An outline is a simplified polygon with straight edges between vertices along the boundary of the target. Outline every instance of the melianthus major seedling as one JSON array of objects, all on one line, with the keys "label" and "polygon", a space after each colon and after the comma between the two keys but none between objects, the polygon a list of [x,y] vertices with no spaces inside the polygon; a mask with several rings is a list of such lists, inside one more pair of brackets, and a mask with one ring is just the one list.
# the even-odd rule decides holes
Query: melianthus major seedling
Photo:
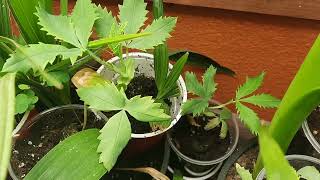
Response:
[{"label": "melianthus major seedling", "polygon": [[[227,134],[228,127],[227,126],[226,120],[231,119],[231,113],[226,106],[231,104],[235,104],[240,120],[248,126],[252,133],[257,134],[261,126],[259,117],[257,115],[254,111],[243,104],[244,103],[249,103],[260,107],[267,108],[272,108],[277,107],[280,102],[278,99],[268,94],[259,94],[251,95],[261,86],[265,73],[261,73],[259,76],[252,78],[247,78],[246,82],[241,86],[237,89],[235,97],[229,101],[223,104],[217,105],[213,105],[209,103],[215,93],[217,84],[213,80],[216,73],[216,69],[212,66],[210,66],[203,75],[202,80],[202,84],[198,81],[196,76],[194,73],[186,72],[186,83],[188,91],[198,97],[189,100],[183,104],[182,109],[182,114],[192,114],[194,117],[204,115],[211,118],[211,119],[205,127],[206,131],[207,130],[213,129],[221,124],[221,130],[220,137],[225,138]],[[212,110],[222,109],[220,113],[218,114],[213,113]]]}]

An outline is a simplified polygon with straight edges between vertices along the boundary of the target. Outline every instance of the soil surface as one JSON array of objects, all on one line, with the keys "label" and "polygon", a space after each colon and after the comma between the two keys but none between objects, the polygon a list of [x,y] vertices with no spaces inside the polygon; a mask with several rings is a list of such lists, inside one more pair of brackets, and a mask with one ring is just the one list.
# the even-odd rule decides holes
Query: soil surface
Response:
[{"label": "soil surface", "polygon": [[229,148],[232,140],[230,137],[229,131],[225,139],[221,139],[219,136],[220,132],[220,126],[210,130],[205,130],[204,127],[209,122],[209,118],[202,116],[194,118],[195,122],[198,126],[192,124],[188,121],[186,116],[183,116],[181,120],[177,123],[172,134],[172,139],[178,149],[185,155],[189,157],[197,160],[208,161],[216,159],[224,155]]},{"label": "soil surface", "polygon": [[319,144],[320,142],[320,107],[318,107],[309,115],[308,120],[308,125],[310,129],[310,130],[317,141]]},{"label": "soil surface", "polygon": [[[148,96],[156,97],[157,93],[157,89],[156,84],[154,78],[150,77],[147,77],[143,75],[141,75],[133,78],[131,82],[129,83],[125,92],[126,94],[128,99],[138,95],[141,95],[141,97]],[[128,117],[131,124],[132,132],[138,134],[140,134],[152,132],[152,130],[149,124],[150,123],[138,121],[134,118],[128,114]]]},{"label": "soil surface", "polygon": [[[36,123],[28,130],[23,131],[21,136],[16,142],[12,151],[12,155],[11,162],[12,168],[19,178],[23,178],[39,160],[61,141],[73,134],[82,130],[83,118],[83,110],[79,109],[69,110],[63,114],[58,114],[52,113],[41,119]],[[88,111],[88,121],[86,129],[93,128],[103,128],[104,122],[96,119],[94,113]]]}]

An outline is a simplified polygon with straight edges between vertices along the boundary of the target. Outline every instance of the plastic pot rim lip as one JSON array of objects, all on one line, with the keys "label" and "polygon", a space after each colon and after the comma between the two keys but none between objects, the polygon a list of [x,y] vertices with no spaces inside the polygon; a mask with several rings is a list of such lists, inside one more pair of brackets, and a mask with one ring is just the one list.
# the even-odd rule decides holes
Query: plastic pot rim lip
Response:
[{"label": "plastic pot rim lip", "polygon": [[[156,136],[164,133],[173,127],[178,121],[181,117],[181,107],[176,117],[172,120],[170,126],[165,129],[147,133],[141,134],[137,134],[133,133],[131,134],[131,138],[147,138]],[[187,91],[185,83],[181,75],[180,75],[178,79],[178,81],[181,85],[182,102],[183,103],[187,101]],[[150,59],[154,59],[154,57],[152,54],[140,52],[132,52],[127,54],[129,55],[127,56],[132,57],[144,57]],[[119,60],[120,58],[116,56],[107,61],[113,63]],[[104,69],[104,66],[102,64],[96,72],[100,74]],[[169,68],[170,70],[173,66],[173,65],[169,63]],[[123,54],[124,59],[127,55],[125,54]]]},{"label": "plastic pot rim lip", "polygon": [[[29,128],[33,126],[34,124],[38,122],[40,118],[46,115],[46,114],[59,109],[68,109],[72,108],[77,109],[83,109],[84,107],[84,105],[78,104],[67,104],[69,105],[64,105],[53,107],[41,112],[35,116],[33,117],[31,122],[27,127],[23,127],[17,131],[17,133],[23,128]],[[14,180],[19,180],[21,179],[17,177],[15,172],[14,172],[10,162],[9,164],[8,169],[8,170],[10,177]],[[93,112],[99,120],[100,119],[104,119],[104,115],[100,112],[97,112],[92,109],[88,107],[88,110]],[[15,140],[13,136],[13,141],[12,144],[16,143],[15,142]],[[15,134],[13,134],[14,137]]]},{"label": "plastic pot rim lip", "polygon": [[[320,159],[315,158],[310,156],[305,155],[293,154],[291,155],[287,155],[285,156],[287,160],[300,160],[307,161],[320,165]],[[262,180],[265,176],[265,169],[263,168],[259,173],[257,177],[256,176],[256,180]]]},{"label": "plastic pot rim lip", "polygon": [[231,119],[234,126],[235,131],[235,135],[234,142],[230,149],[228,149],[226,154],[225,154],[221,157],[220,158],[208,161],[203,161],[194,159],[187,156],[180,152],[173,143],[170,136],[170,133],[167,134],[167,138],[171,148],[178,156],[188,162],[193,164],[205,166],[217,164],[222,162],[226,159],[233,153],[237,146],[239,138],[239,129],[235,114],[232,114],[232,119]]},{"label": "plastic pot rim lip", "polygon": [[308,140],[316,151],[319,153],[320,153],[320,145],[314,137],[309,127],[307,120],[305,120],[302,125],[302,128],[304,133]]}]

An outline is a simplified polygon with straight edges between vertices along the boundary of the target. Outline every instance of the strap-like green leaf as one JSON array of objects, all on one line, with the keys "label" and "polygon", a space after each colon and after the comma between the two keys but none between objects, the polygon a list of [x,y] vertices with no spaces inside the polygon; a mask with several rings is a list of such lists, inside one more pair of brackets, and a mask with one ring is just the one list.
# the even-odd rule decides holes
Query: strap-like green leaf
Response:
[{"label": "strap-like green leaf", "polygon": [[306,166],[302,168],[297,171],[298,175],[299,173],[300,178],[302,178],[308,180],[319,180],[320,178],[320,174],[318,170],[313,166]]},{"label": "strap-like green leaf", "polygon": [[252,175],[249,170],[247,170],[243,167],[241,167],[237,162],[236,164],[236,170],[239,175],[241,178],[241,180],[253,180]]},{"label": "strap-like green leaf", "polygon": [[252,78],[247,78],[246,82],[241,86],[238,89],[236,93],[236,99],[239,99],[248,95],[249,95],[258,89],[261,85],[263,81],[265,73],[261,73],[259,76]]},{"label": "strap-like green leaf", "polygon": [[[21,49],[17,51],[13,54],[11,56],[6,62],[3,67],[2,71],[7,72],[15,72],[17,71],[26,73],[27,72],[32,68],[35,72],[39,70],[38,67],[42,70],[44,70],[48,63],[53,63],[58,55],[62,55],[62,59],[71,59],[71,62],[75,62],[77,58],[77,57],[82,55],[82,52],[77,48],[75,48],[69,49],[65,47],[60,45],[48,44],[31,44],[31,45],[23,47],[21,47]],[[34,59],[33,60],[34,65],[28,59],[30,58]]]},{"label": "strap-like green leaf", "polygon": [[80,88],[76,91],[81,99],[82,100],[92,108],[97,110],[104,111],[120,110],[124,107],[126,102],[126,98],[116,87],[113,83],[105,83],[107,84],[94,86]]},{"label": "strap-like green leaf", "polygon": [[137,33],[139,30],[144,24],[147,18],[146,16],[148,12],[146,9],[146,7],[147,3],[144,3],[144,0],[124,0],[123,3],[123,5],[119,5],[119,12],[120,10],[119,17],[120,21],[122,24],[127,23],[127,25],[125,28],[125,33],[128,34]]},{"label": "strap-like green leaf", "polygon": [[174,27],[175,27],[177,20],[177,18],[173,17],[160,17],[159,19],[155,19],[152,23],[152,24],[146,27],[147,28],[143,30],[140,32],[147,33],[151,33],[151,35],[146,37],[134,40],[130,43],[128,47],[131,48],[143,50],[150,49],[160,44],[163,44],[167,38],[171,37],[170,34]]},{"label": "strap-like green leaf", "polygon": [[197,116],[204,112],[209,105],[208,100],[202,99],[191,99],[184,103],[183,102],[182,109],[182,114],[187,114],[191,113],[194,115],[192,116]]},{"label": "strap-like green leaf", "polygon": [[165,121],[170,120],[171,117],[165,113],[163,109],[161,108],[161,104],[159,103],[154,103],[154,101],[151,96],[139,97],[141,96],[135,96],[129,100],[124,108],[131,115],[137,119],[137,120],[146,122],[155,121]]},{"label": "strap-like green leaf", "polygon": [[99,18],[95,23],[95,28],[97,33],[101,38],[108,37],[109,35],[109,33],[113,24],[117,24],[115,17],[113,17],[111,10],[109,13],[108,10],[106,8],[102,8],[99,4],[96,8],[96,13],[97,13]]},{"label": "strap-like green leaf", "polygon": [[256,105],[260,107],[268,108],[272,108],[277,107],[280,103],[281,101],[278,99],[268,94],[259,94],[257,95],[253,95],[249,97],[241,99],[240,101],[250,103]]},{"label": "strap-like green leaf", "polygon": [[99,163],[99,155],[96,151],[98,147],[100,141],[97,139],[100,133],[98,129],[90,129],[75,134],[69,137],[60,143],[55,147],[37,163],[27,175],[24,179],[27,180],[33,180],[37,179],[42,180],[55,180],[59,179],[78,180],[97,180],[101,178],[107,171],[103,164]]},{"label": "strap-like green leaf", "polygon": [[106,124],[100,131],[100,135],[97,139],[101,140],[97,150],[97,152],[101,153],[100,156],[99,160],[100,164],[102,162],[105,168],[109,171],[110,171],[116,162],[118,157],[127,144],[131,137],[131,126],[125,111],[120,111],[120,112],[111,117]]},{"label": "strap-like green leaf", "polygon": [[258,134],[258,132],[260,128],[261,124],[260,125],[260,120],[256,113],[251,109],[245,106],[239,102],[236,102],[236,108],[239,115],[240,120],[248,127],[253,134]]},{"label": "strap-like green leaf", "polygon": [[6,179],[7,169],[8,164],[10,160],[11,148],[12,132],[14,124],[15,104],[15,74],[7,74],[1,78],[0,79],[0,98],[1,96],[0,105],[0,180],[4,180]]},{"label": "strap-like green leaf", "polygon": [[293,167],[291,167],[289,163],[286,159],[281,149],[275,140],[268,133],[267,129],[262,127],[259,133],[259,139],[260,151],[266,172],[268,180],[278,180],[282,179],[291,180],[297,180],[299,179],[297,174]]}]

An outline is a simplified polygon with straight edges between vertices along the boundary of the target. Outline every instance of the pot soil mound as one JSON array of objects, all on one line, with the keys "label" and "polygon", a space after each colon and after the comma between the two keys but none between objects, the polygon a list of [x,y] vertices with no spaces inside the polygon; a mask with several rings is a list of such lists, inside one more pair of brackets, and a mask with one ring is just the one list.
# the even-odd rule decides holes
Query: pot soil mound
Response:
[{"label": "pot soil mound", "polygon": [[[65,114],[61,114],[60,117],[56,117],[53,115],[49,115],[41,119],[33,125],[30,129],[26,129],[20,134],[24,134],[18,138],[16,142],[12,151],[11,165],[18,178],[24,178],[26,175],[44,155],[45,155],[55,146],[61,141],[73,134],[82,130],[83,114],[83,110],[75,109],[72,115],[69,111]],[[105,123],[102,121],[92,121],[96,119],[94,113],[88,113],[88,122],[86,128],[102,128]]]},{"label": "pot soil mound", "polygon": [[181,120],[177,123],[172,134],[172,138],[173,142],[180,152],[189,157],[193,159],[204,161],[208,161],[216,159],[224,155],[229,148],[232,140],[230,137],[229,131],[225,139],[221,139],[219,136],[220,132],[220,127],[217,127],[208,131],[204,129],[205,125],[208,123],[209,119],[205,116],[195,117],[195,122],[199,126],[191,125],[188,120],[186,116],[183,116]]},{"label": "pot soil mound", "polygon": [[310,129],[310,130],[317,141],[319,144],[320,142],[320,107],[317,107],[309,116],[307,119],[308,119],[308,125]]}]

